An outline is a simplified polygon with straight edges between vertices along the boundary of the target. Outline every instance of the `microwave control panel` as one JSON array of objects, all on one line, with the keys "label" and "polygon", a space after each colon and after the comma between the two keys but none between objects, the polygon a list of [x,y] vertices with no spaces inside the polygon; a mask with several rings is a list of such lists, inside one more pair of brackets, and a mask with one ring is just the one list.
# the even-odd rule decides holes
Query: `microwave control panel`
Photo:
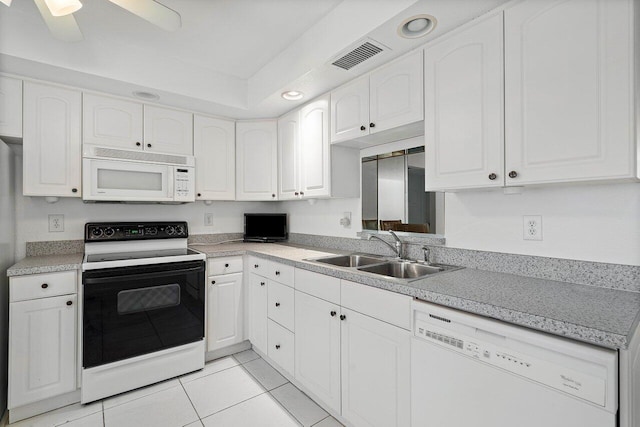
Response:
[{"label": "microwave control panel", "polygon": [[174,175],[174,200],[184,202],[195,201],[195,175],[194,168],[188,167],[176,167]]}]

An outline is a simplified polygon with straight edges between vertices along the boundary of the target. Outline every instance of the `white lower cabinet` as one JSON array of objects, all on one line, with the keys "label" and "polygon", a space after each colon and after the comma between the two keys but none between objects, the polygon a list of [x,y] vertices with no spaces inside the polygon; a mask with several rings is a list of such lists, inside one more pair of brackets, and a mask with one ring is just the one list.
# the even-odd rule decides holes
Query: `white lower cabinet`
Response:
[{"label": "white lower cabinet", "polygon": [[386,323],[350,310],[342,308],[341,336],[342,396],[342,416],[356,426],[400,427],[410,425],[410,332]]},{"label": "white lower cabinet", "polygon": [[77,295],[71,294],[9,303],[10,318],[9,343],[9,380],[8,409],[16,408],[76,390],[77,353],[76,348],[76,310]]},{"label": "white lower cabinet", "polygon": [[295,353],[295,378],[302,383],[316,396],[339,414],[341,410],[340,343],[340,306],[296,290],[295,295],[295,318],[296,330]]},{"label": "white lower cabinet", "polygon": [[243,311],[242,273],[229,274],[209,277],[208,310],[208,324],[207,351],[211,351],[226,347],[244,341],[243,326],[243,321],[244,309]]},{"label": "white lower cabinet", "polygon": [[268,337],[268,346],[267,355],[279,366],[285,371],[290,374],[293,374],[294,370],[294,340],[295,342],[294,333],[270,319],[267,321]]},{"label": "white lower cabinet", "polygon": [[[410,333],[403,319],[410,317],[410,298],[342,280],[342,290],[350,297],[342,301],[343,306],[318,297],[332,296],[317,285],[323,282],[331,288],[337,279],[301,270],[296,270],[296,289],[305,289],[305,292],[295,291],[295,377],[313,396],[344,417],[351,425],[377,427],[410,426]],[[386,293],[392,302],[386,310],[385,320],[400,319],[401,327],[369,316],[381,311],[374,306],[372,311],[362,304],[359,308],[365,315],[348,308],[352,301],[370,300],[379,293]],[[318,296],[307,294],[316,290]]]},{"label": "white lower cabinet", "polygon": [[248,307],[249,311],[248,315],[249,325],[249,339],[254,347],[263,353],[267,353],[267,279],[254,273],[250,273],[248,283],[249,302]]}]

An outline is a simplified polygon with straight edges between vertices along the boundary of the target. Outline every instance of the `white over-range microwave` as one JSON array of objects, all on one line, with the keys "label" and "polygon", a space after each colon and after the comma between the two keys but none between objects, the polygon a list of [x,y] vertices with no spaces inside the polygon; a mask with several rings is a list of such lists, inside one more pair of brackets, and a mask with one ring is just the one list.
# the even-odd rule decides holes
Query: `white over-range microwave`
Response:
[{"label": "white over-range microwave", "polygon": [[95,146],[86,146],[83,150],[83,200],[90,202],[151,202],[182,203],[195,201],[195,161],[193,156],[188,156],[152,153],[124,150]]}]

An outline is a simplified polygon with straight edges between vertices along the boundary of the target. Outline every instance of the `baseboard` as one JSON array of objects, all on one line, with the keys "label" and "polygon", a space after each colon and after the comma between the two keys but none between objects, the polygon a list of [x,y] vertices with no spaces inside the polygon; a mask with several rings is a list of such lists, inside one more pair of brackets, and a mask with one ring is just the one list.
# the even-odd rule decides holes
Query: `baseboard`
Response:
[{"label": "baseboard", "polygon": [[227,356],[232,354],[251,349],[251,343],[247,340],[227,347],[205,353],[205,361],[207,362]]},{"label": "baseboard", "polygon": [[[28,418],[69,405],[80,402],[80,390],[75,390],[75,391],[51,398],[8,410],[8,420],[11,424],[24,419]],[[6,425],[0,423],[1,426]]]}]

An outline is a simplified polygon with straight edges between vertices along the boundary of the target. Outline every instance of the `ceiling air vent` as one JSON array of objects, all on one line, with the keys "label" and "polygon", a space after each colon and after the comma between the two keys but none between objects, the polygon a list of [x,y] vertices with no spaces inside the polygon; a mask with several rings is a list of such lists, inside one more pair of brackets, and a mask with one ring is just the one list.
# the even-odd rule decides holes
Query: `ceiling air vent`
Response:
[{"label": "ceiling air vent", "polygon": [[375,44],[370,41],[366,41],[348,52],[332,62],[332,65],[341,68],[345,70],[349,70],[376,55],[384,51],[384,48],[380,45]]}]

